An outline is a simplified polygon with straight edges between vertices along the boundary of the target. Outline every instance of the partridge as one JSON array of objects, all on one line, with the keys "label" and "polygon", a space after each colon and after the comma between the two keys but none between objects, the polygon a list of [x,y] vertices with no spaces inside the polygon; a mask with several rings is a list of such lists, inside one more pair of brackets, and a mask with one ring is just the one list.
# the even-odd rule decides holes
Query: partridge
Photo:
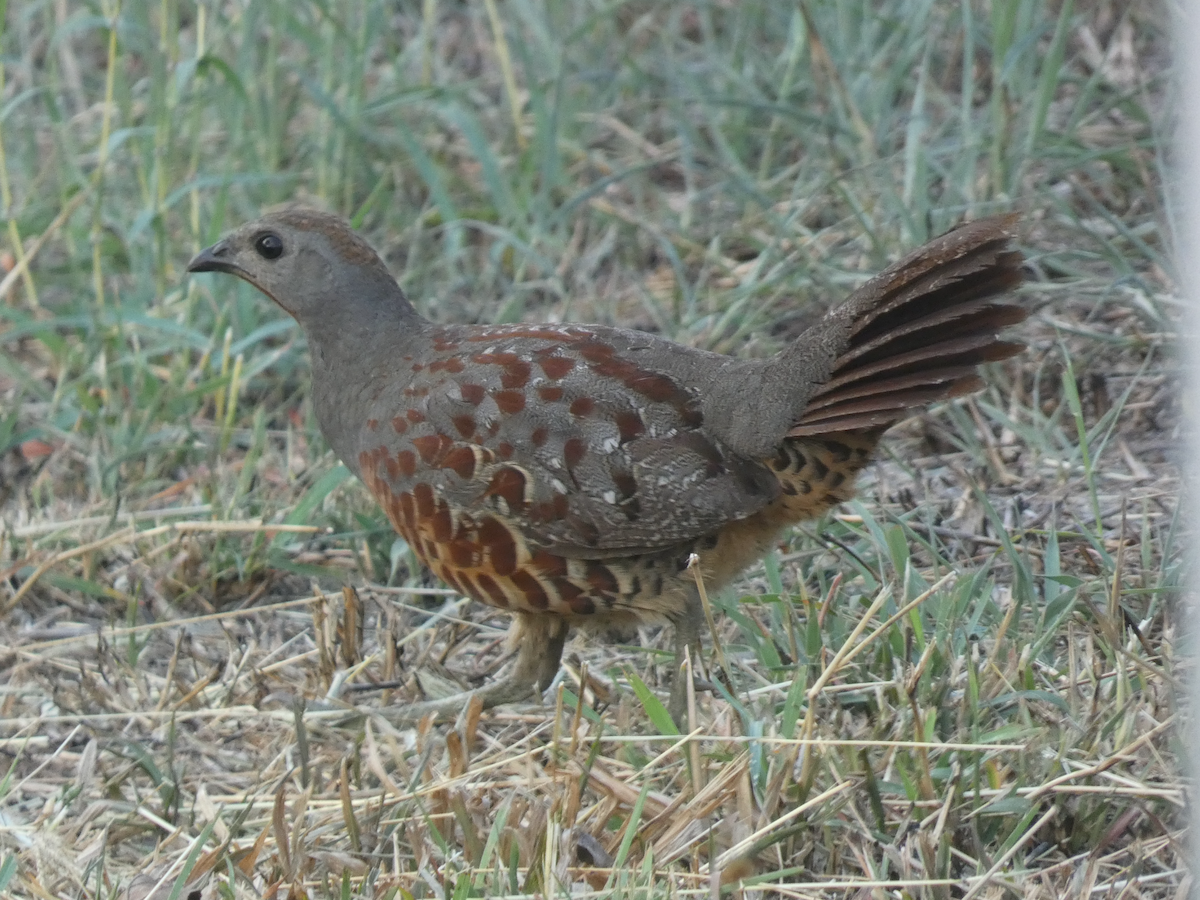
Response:
[{"label": "partridge", "polygon": [[[818,516],[852,496],[856,474],[867,464],[883,432],[913,409],[980,389],[979,364],[1012,356],[1024,345],[1000,339],[999,331],[1024,319],[1027,311],[1003,295],[1021,282],[1022,255],[1011,247],[1016,217],[986,218],[952,230],[884,270],[770,359],[738,359],[681,345],[651,334],[598,324],[437,325],[418,314],[374,250],[338,216],[291,207],[243,226],[192,259],[188,272],[228,272],[249,282],[297,319],[307,336],[312,359],[312,397],[320,429],[337,456],[362,481],[418,557],[442,580],[473,599],[513,613],[518,655],[508,678],[477,691],[486,707],[521,699],[550,686],[570,625],[665,621],[674,624],[676,652],[697,648],[704,617],[689,560],[696,553],[706,586],[717,589],[768,551],[789,525]],[[412,714],[461,708],[462,696],[408,708]],[[678,719],[686,695],[675,678],[669,706]]]}]

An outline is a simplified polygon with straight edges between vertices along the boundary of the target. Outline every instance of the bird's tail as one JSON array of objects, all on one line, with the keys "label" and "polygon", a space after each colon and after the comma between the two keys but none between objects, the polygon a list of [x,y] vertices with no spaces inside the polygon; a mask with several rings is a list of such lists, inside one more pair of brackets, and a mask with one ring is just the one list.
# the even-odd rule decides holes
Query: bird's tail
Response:
[{"label": "bird's tail", "polygon": [[1001,296],[1021,282],[1022,255],[1010,245],[1015,235],[1016,215],[988,218],[964,225],[930,242],[872,279],[799,340],[822,340],[827,335],[845,349],[834,359],[829,376],[811,395],[801,417],[788,432],[789,437],[883,430],[914,408],[977,391],[984,385],[976,369],[983,363],[1008,358],[1023,349],[1023,344],[1000,339],[1000,330],[1024,320],[1028,311]]}]

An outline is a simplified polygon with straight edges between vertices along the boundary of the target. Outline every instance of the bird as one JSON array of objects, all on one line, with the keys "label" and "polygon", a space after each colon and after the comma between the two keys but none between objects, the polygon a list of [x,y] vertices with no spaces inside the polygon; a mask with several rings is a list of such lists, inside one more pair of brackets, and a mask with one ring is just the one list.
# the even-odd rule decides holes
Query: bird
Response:
[{"label": "bird", "polygon": [[[420,561],[456,592],[512,614],[516,657],[506,677],[465,694],[405,706],[411,716],[453,714],[471,694],[486,708],[539,696],[554,681],[570,627],[670,623],[678,662],[699,652],[705,615],[692,563],[709,589],[719,589],[770,551],[790,526],[822,515],[853,496],[856,475],[868,464],[885,430],[917,409],[982,389],[981,365],[1016,355],[1025,347],[1003,333],[1026,318],[1028,309],[1010,295],[1023,279],[1015,214],[995,216],[963,224],[920,247],[870,279],[773,356],[743,359],[691,347],[642,331],[590,324],[442,324],[421,316],[375,250],[341,217],[314,209],[290,205],[241,226],[191,259],[186,271],[230,273],[250,283],[298,321],[311,354],[311,397],[319,427],[336,456],[359,478]],[[678,723],[687,698],[677,667],[667,708]]]}]

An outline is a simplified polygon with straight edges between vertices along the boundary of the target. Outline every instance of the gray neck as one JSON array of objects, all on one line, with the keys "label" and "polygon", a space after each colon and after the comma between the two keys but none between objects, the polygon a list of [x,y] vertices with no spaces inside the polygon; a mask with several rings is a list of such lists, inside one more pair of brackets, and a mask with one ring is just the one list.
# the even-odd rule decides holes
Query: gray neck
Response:
[{"label": "gray neck", "polygon": [[361,437],[373,404],[385,385],[395,385],[398,377],[411,376],[411,370],[400,362],[403,355],[416,355],[416,349],[422,345],[430,323],[419,315],[407,300],[398,285],[388,277],[388,285],[375,285],[376,290],[343,292],[337,301],[323,307],[337,310],[336,319],[331,316],[316,322],[301,322],[307,335],[311,354],[314,409],[323,434],[339,459],[358,476]]}]

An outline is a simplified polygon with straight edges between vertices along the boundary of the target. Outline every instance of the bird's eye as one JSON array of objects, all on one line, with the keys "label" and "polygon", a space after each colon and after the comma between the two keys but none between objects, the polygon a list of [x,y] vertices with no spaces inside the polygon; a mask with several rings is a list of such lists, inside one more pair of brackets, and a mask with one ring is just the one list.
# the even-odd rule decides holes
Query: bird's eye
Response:
[{"label": "bird's eye", "polygon": [[284,249],[282,239],[276,234],[272,232],[265,232],[257,238],[254,245],[257,253],[265,259],[272,260],[279,258],[282,254]]}]

